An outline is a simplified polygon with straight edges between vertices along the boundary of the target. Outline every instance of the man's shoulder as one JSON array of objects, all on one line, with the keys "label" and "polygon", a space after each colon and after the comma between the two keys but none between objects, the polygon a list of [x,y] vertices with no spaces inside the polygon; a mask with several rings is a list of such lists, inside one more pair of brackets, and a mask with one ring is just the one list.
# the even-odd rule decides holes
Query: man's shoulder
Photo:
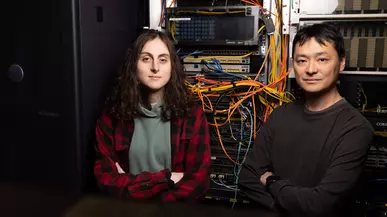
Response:
[{"label": "man's shoulder", "polygon": [[273,110],[272,114],[275,115],[284,115],[282,114],[288,115],[288,114],[302,111],[304,105],[303,104],[301,101],[292,101],[294,102],[285,103],[278,107]]},{"label": "man's shoulder", "polygon": [[339,122],[334,123],[337,127],[337,134],[340,138],[340,141],[346,140],[349,141],[342,144],[349,150],[355,149],[360,147],[364,148],[362,150],[364,151],[368,150],[374,134],[374,129],[369,121],[359,110],[355,108],[347,102],[349,105],[342,109],[338,117],[337,118]]},{"label": "man's shoulder", "polygon": [[303,105],[298,101],[294,101],[294,102],[285,103],[277,107],[272,111],[268,117],[267,121],[265,123],[269,125],[275,125],[279,124],[281,127],[284,123],[288,123],[289,121],[293,121],[297,120],[296,117],[300,117],[296,114],[300,114],[300,112],[302,112]]},{"label": "man's shoulder", "polygon": [[282,109],[287,110],[287,111],[296,109],[299,110],[299,109],[304,107],[304,105],[303,101],[297,100],[295,101],[293,101],[288,103],[284,103],[282,106],[278,107],[278,109]]},{"label": "man's shoulder", "polygon": [[340,115],[342,116],[342,120],[345,121],[345,124],[348,125],[356,127],[362,127],[366,128],[371,131],[373,131],[373,128],[371,124],[367,118],[357,109],[347,102],[346,101],[347,104],[342,111]]}]

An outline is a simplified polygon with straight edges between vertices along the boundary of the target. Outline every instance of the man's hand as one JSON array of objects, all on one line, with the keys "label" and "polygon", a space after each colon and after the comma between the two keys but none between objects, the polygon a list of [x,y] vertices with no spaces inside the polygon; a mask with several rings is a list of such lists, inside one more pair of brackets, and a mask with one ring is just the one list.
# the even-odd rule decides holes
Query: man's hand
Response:
[{"label": "man's hand", "polygon": [[184,173],[178,172],[172,172],[171,176],[171,180],[176,184],[178,182],[183,178]]},{"label": "man's hand", "polygon": [[271,172],[265,172],[260,178],[260,182],[264,185],[266,186],[266,179],[270,176],[275,175]]},{"label": "man's hand", "polygon": [[116,161],[116,164],[115,164],[119,174],[125,174],[125,172]]}]

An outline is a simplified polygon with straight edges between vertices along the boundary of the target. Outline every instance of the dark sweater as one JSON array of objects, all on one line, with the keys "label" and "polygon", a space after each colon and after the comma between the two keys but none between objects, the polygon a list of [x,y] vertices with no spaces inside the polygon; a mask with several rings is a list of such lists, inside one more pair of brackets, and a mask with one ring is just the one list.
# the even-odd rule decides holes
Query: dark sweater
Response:
[{"label": "dark sweater", "polygon": [[[249,154],[244,164],[239,177],[241,190],[254,201],[271,208],[279,208],[292,214],[321,215],[327,214],[331,216],[340,209],[353,189],[362,171],[371,140],[373,136],[373,130],[370,124],[359,112],[343,99],[324,111],[314,112],[307,110],[302,102],[297,102],[286,104],[275,110],[270,116],[259,134],[252,150]],[[267,189],[260,182],[260,176],[267,171],[271,171],[283,179],[274,183]]]}]

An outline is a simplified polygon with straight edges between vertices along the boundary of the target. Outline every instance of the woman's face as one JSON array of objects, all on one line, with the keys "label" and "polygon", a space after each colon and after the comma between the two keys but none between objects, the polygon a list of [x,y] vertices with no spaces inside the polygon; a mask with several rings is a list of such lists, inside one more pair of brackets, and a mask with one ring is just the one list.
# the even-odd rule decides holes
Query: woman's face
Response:
[{"label": "woman's face", "polygon": [[148,87],[151,92],[155,92],[164,91],[165,86],[171,78],[171,62],[170,53],[167,46],[165,44],[160,38],[156,38],[149,41],[144,45],[137,63],[137,78],[140,83],[145,86]]}]

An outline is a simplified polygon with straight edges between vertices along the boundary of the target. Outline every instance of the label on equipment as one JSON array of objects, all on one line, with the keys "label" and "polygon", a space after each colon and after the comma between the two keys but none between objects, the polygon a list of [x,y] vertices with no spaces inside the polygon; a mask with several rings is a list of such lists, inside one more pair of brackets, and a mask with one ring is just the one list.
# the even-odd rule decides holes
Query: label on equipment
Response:
[{"label": "label on equipment", "polygon": [[190,18],[171,18],[168,20],[173,21],[189,21],[192,19]]}]

